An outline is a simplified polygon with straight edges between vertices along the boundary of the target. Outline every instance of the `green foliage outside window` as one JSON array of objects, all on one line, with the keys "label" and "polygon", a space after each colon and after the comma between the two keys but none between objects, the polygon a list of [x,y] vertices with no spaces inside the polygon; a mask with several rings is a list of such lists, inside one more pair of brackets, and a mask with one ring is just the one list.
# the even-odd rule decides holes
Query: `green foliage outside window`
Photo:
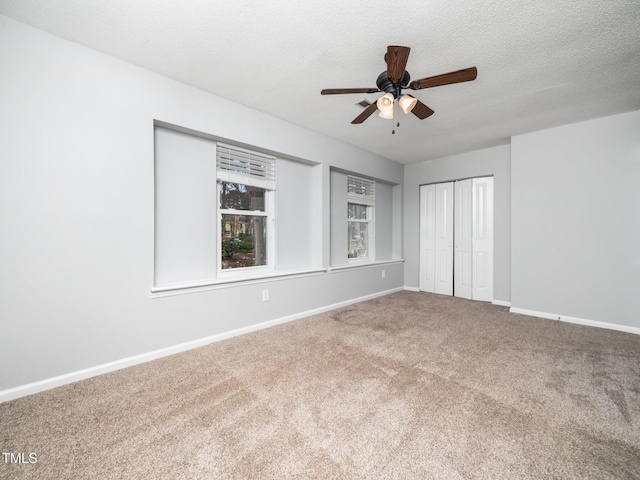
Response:
[{"label": "green foliage outside window", "polygon": [[229,239],[223,240],[222,245],[222,255],[223,259],[228,259],[232,257],[234,253],[253,253],[254,249],[254,242],[253,235],[247,234],[240,234],[238,237]]}]

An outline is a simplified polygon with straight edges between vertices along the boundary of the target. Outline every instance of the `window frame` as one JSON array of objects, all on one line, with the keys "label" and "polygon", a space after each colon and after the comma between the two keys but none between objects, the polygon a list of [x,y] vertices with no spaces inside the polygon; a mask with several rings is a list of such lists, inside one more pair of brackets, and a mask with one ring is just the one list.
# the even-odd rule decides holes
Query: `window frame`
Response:
[{"label": "window frame", "polygon": [[[276,261],[275,256],[276,248],[275,207],[276,188],[275,171],[276,158],[253,151],[230,145],[217,143],[217,147],[265,159],[270,162],[273,170],[273,175],[264,180],[252,178],[249,173],[244,179],[240,173],[230,171],[221,168],[220,155],[217,153],[216,176],[216,228],[217,232],[216,239],[216,271],[218,279],[248,278],[276,271]],[[223,260],[222,256],[224,228],[222,223],[223,215],[236,215],[248,217],[261,217],[265,218],[266,261],[264,265],[229,268],[223,268]],[[229,208],[222,208],[220,186],[222,182],[231,183],[264,190],[264,210],[244,210]]]},{"label": "window frame", "polygon": [[[363,264],[375,262],[375,182],[364,178],[352,175],[347,175],[347,206],[346,210],[347,230],[347,244],[346,255],[348,264]],[[366,225],[366,237],[367,256],[361,257],[350,257],[351,240],[350,227],[351,223],[358,223]],[[365,218],[350,218],[349,211],[349,205],[364,207],[365,214]]]}]

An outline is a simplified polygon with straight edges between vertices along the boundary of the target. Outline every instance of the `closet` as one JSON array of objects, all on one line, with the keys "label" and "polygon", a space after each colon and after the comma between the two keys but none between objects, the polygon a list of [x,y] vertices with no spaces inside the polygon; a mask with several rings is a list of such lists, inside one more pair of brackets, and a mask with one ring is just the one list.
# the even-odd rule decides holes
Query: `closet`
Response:
[{"label": "closet", "polygon": [[420,186],[420,290],[424,291],[476,300],[489,301],[493,300],[493,177],[480,177]]}]

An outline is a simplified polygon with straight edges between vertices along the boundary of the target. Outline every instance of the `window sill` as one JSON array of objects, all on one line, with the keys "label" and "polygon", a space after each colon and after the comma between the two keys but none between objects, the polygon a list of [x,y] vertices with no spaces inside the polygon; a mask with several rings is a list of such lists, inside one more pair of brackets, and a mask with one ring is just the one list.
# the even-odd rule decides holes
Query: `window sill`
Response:
[{"label": "window sill", "polygon": [[260,274],[256,274],[249,276],[242,276],[222,278],[186,283],[167,285],[155,286],[150,289],[151,298],[163,297],[205,291],[266,282],[276,278],[296,278],[321,274],[326,272],[327,268],[309,268],[311,269],[280,271],[271,271]]},{"label": "window sill", "polygon": [[399,264],[404,263],[404,259],[395,259],[393,260],[377,261],[358,263],[354,263],[346,265],[334,266],[329,268],[328,271],[330,273],[336,273],[342,271],[354,269],[369,268],[393,264]]}]

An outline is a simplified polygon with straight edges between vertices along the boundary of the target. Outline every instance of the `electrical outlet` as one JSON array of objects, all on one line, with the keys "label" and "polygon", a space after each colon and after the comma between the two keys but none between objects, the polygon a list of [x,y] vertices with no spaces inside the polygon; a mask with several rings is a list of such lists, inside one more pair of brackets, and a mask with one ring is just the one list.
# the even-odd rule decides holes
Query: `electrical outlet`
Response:
[{"label": "electrical outlet", "polygon": [[266,289],[262,291],[262,301],[264,302],[269,301],[269,291],[270,290]]},{"label": "electrical outlet", "polygon": [[382,270],[381,277],[384,279],[386,276],[386,271],[384,270]]}]

